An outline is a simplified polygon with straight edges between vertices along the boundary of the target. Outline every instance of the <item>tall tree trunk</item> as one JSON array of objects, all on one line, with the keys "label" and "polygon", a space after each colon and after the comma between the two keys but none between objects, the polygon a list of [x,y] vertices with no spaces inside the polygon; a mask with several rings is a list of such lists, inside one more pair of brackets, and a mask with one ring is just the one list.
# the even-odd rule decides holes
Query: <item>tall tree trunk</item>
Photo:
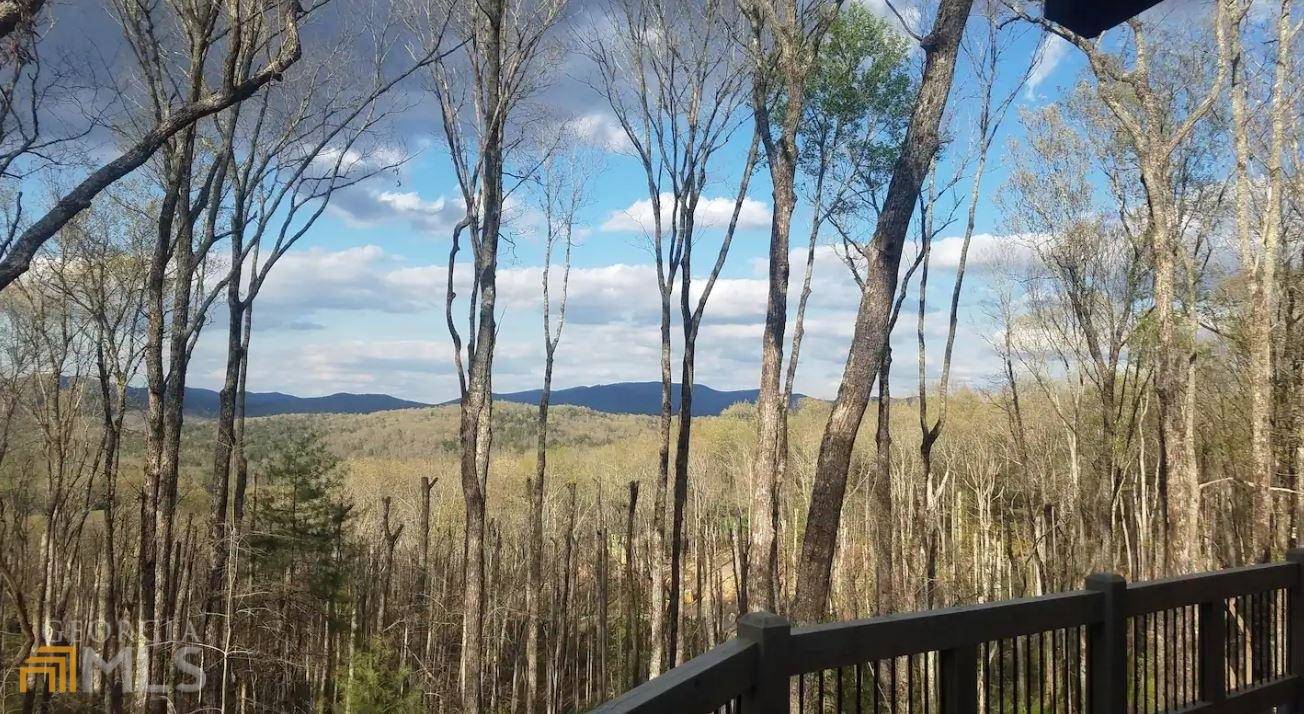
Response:
[{"label": "tall tree trunk", "polygon": [[[159,593],[154,604],[156,627],[174,625],[174,615],[177,611],[176,601],[181,575],[173,561],[181,553],[176,548],[175,528],[179,480],[181,434],[184,417],[183,404],[189,357],[193,278],[195,271],[194,230],[197,208],[192,208],[189,199],[191,192],[191,174],[188,166],[182,177],[176,236],[173,248],[173,290],[168,351],[168,370],[164,393],[162,420],[164,436],[160,467],[159,509],[156,513],[155,536],[158,540],[155,585]],[[171,655],[171,645],[157,647],[155,653],[161,678]],[[194,155],[192,146],[187,149],[187,156]],[[193,144],[194,138],[188,137],[187,142]]]},{"label": "tall tree trunk", "polygon": [[700,296],[694,301],[692,297],[692,253],[695,227],[694,215],[700,196],[700,184],[688,187],[688,203],[681,216],[679,232],[682,251],[679,263],[680,277],[680,313],[683,341],[681,368],[679,418],[675,456],[672,524],[669,629],[667,647],[672,667],[680,650],[679,627],[681,577],[685,504],[687,499],[692,420],[692,393],[695,383],[696,342],[709,299],[726,261],[758,156],[759,135],[754,133],[744,165],[729,224]]},{"label": "tall tree trunk", "polygon": [[794,35],[803,34],[795,3],[783,2],[772,14],[758,8],[752,20],[757,52],[766,23],[776,40],[777,65],[785,100],[783,115],[778,117],[780,131],[776,138],[770,108],[773,90],[771,70],[765,56],[757,56],[753,80],[752,104],[756,130],[763,144],[770,173],[773,202],[768,257],[766,316],[762,336],[761,370],[757,403],[757,434],[751,488],[748,573],[746,577],[750,598],[761,608],[772,611],[779,607],[776,577],[780,462],[787,458],[778,451],[786,447],[787,411],[783,398],[783,352],[788,311],[789,249],[792,215],[796,205],[795,178],[797,155],[797,130],[804,108],[807,79],[814,66],[807,54],[815,49],[795,46]]},{"label": "tall tree trunk", "polygon": [[[694,381],[695,342],[698,324],[694,321],[691,307],[692,253],[694,238],[694,214],[700,194],[700,186],[691,181],[683,190],[684,197],[675,202],[679,214],[674,217],[681,252],[678,262],[680,278],[680,312],[683,342],[681,360],[680,396],[671,492],[669,550],[669,585],[667,595],[666,631],[663,669],[674,668],[680,651],[680,633],[683,543],[684,539],[684,514],[687,498],[692,419],[692,393]],[[665,354],[669,354],[667,341]]]},{"label": "tall tree trunk", "polygon": [[538,711],[542,703],[539,698],[543,664],[541,656],[542,624],[540,616],[542,593],[543,529],[548,437],[548,416],[556,343],[545,337],[545,370],[537,420],[536,474],[529,484],[531,502],[528,550],[526,603],[527,622],[526,663],[526,712]]},{"label": "tall tree trunk", "polygon": [[[219,402],[212,468],[207,489],[212,503],[210,530],[210,567],[204,603],[202,632],[209,638],[211,615],[226,611],[220,602],[224,592],[225,570],[231,545],[229,539],[230,524],[229,517],[231,475],[236,438],[236,407],[244,348],[244,303],[240,295],[243,272],[243,222],[238,205],[232,222],[231,251],[232,262],[227,278],[227,352],[222,386],[218,393]],[[225,686],[219,682],[211,682],[209,688]]]},{"label": "tall tree trunk", "polygon": [[[147,685],[158,683],[161,672],[159,657],[162,635],[158,630],[166,608],[167,577],[170,553],[163,545],[171,536],[171,513],[168,506],[176,464],[170,455],[170,430],[177,415],[167,406],[174,393],[170,369],[173,365],[165,362],[168,307],[166,303],[169,259],[176,253],[177,267],[181,267],[182,258],[176,244],[180,239],[174,232],[179,214],[189,213],[189,193],[185,189],[193,155],[193,132],[188,130],[168,153],[163,199],[159,209],[156,234],[146,281],[145,302],[147,322],[143,361],[145,366],[148,393],[145,425],[145,475],[139,564],[138,621],[137,636],[140,655],[136,675],[137,702],[142,711],[150,711],[160,706]],[[174,274],[173,279],[179,282],[182,278]]]},{"label": "tall tree trunk", "polygon": [[1168,530],[1167,569],[1171,572],[1189,572],[1200,562],[1201,540],[1198,526],[1200,505],[1199,483],[1194,445],[1188,424],[1193,417],[1189,410],[1190,369],[1195,358],[1193,336],[1184,328],[1185,320],[1176,311],[1178,273],[1183,245],[1176,232],[1169,161],[1152,158],[1142,163],[1142,180],[1146,189],[1153,246],[1155,315],[1158,328],[1158,349],[1155,383],[1160,415],[1161,476],[1166,487],[1165,518]]},{"label": "tall tree trunk", "polygon": [[899,607],[896,569],[893,546],[896,518],[893,504],[891,454],[892,446],[891,426],[890,422],[892,405],[891,400],[890,379],[892,360],[892,349],[890,343],[884,345],[882,364],[878,373],[878,395],[875,436],[875,470],[872,500],[877,512],[874,521],[874,542],[877,614],[885,614]]},{"label": "tall tree trunk", "polygon": [[625,621],[626,629],[624,647],[624,685],[631,688],[637,685],[639,677],[638,655],[639,625],[639,611],[637,605],[638,584],[636,580],[635,557],[635,532],[636,512],[639,488],[639,481],[629,481],[629,498],[626,517],[624,586],[626,599],[625,606]]},{"label": "tall tree trunk", "polygon": [[[660,364],[661,370],[661,398],[658,428],[658,472],[653,504],[653,517],[651,564],[652,569],[649,653],[649,676],[655,676],[664,671],[669,630],[668,619],[669,601],[666,588],[669,580],[669,521],[667,507],[667,498],[669,486],[672,401],[671,309],[668,282],[674,276],[658,277],[661,288]],[[661,272],[661,261],[658,259],[658,271]]]},{"label": "tall tree trunk", "polygon": [[507,19],[506,0],[491,0],[482,8],[488,19],[484,34],[486,103],[483,109],[488,129],[482,152],[483,179],[481,189],[480,224],[472,228],[479,233],[474,252],[475,281],[478,291],[478,313],[474,342],[469,345],[468,380],[460,411],[461,479],[465,502],[466,539],[461,662],[461,701],[464,712],[482,711],[482,684],[485,653],[483,639],[485,597],[485,504],[492,435],[492,365],[496,336],[496,272],[503,203],[503,146],[506,118],[503,111],[502,82],[503,26]]},{"label": "tall tree trunk", "polygon": [[757,404],[757,444],[753,471],[750,519],[752,530],[751,556],[748,561],[752,571],[747,576],[749,595],[754,594],[757,607],[772,611],[777,607],[776,548],[780,460],[786,461],[786,456],[779,453],[781,447],[786,447],[786,411],[781,387],[784,333],[786,328],[789,265],[788,252],[789,233],[794,202],[791,155],[775,167],[773,156],[770,161],[775,204],[771,231],[766,316],[762,340],[761,376]]},{"label": "tall tree trunk", "polygon": [[[1274,355],[1277,309],[1277,277],[1284,184],[1283,156],[1285,152],[1287,103],[1285,93],[1285,81],[1288,74],[1292,41],[1291,0],[1281,0],[1274,77],[1269,106],[1269,147],[1264,162],[1267,175],[1267,187],[1260,230],[1260,245],[1252,245],[1252,184],[1248,167],[1253,158],[1249,143],[1248,89],[1239,23],[1228,30],[1234,59],[1232,97],[1237,193],[1237,226],[1242,248],[1243,266],[1250,276],[1250,308],[1248,332],[1252,476],[1255,487],[1249,558],[1265,562],[1270,558],[1273,543],[1272,522],[1274,514],[1271,491],[1276,484],[1276,465],[1273,428]],[[1230,0],[1239,10],[1240,1]]]},{"label": "tall tree trunk", "polygon": [[[101,596],[103,616],[108,625],[108,634],[104,641],[101,656],[110,662],[120,649],[120,627],[117,537],[117,482],[123,421],[125,417],[127,382],[125,377],[114,378],[122,373],[117,367],[110,369],[106,346],[113,347],[106,318],[102,313],[96,316],[100,322],[99,341],[96,347],[96,363],[102,408],[101,412],[103,433],[102,454],[104,498],[104,584]],[[123,711],[123,684],[120,673],[116,671],[105,675],[104,703],[106,711],[117,714]],[[128,330],[133,321],[127,317]]]},{"label": "tall tree trunk", "polygon": [[681,589],[684,530],[684,517],[688,492],[688,476],[692,419],[692,393],[694,382],[694,371],[696,332],[687,306],[690,268],[691,241],[686,241],[682,271],[681,302],[685,321],[683,350],[681,360],[680,398],[672,497],[670,564],[670,585],[668,595],[666,658],[668,669],[675,666],[680,646]]}]

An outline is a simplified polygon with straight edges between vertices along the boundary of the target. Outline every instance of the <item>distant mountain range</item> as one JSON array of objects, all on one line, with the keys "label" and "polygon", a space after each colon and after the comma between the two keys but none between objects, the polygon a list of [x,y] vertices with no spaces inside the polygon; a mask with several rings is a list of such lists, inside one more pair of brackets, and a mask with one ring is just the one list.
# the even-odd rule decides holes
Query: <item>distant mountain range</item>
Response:
[{"label": "distant mountain range", "polygon": [[[302,397],[276,392],[249,392],[246,398],[247,415],[251,417],[293,414],[335,413],[362,414],[393,410],[436,406],[382,394],[338,393],[320,397]],[[551,404],[579,406],[610,413],[651,415],[659,413],[661,382],[625,382],[620,383],[559,389],[552,391]],[[694,390],[692,408],[693,416],[716,416],[735,403],[754,402],[759,394],[757,389],[724,391],[697,384]],[[200,388],[186,388],[185,410],[188,415],[209,418],[216,416],[219,404],[218,391]],[[532,405],[538,403],[541,389],[494,395],[499,401]],[[130,388],[128,397],[139,405],[144,405],[147,397],[145,388]],[[672,406],[677,411],[679,407],[679,385],[675,384],[672,394]],[[793,405],[804,395],[793,395]],[[456,404],[452,401],[443,404]]]},{"label": "distant mountain range", "polygon": [[[660,413],[661,399],[661,382],[628,382],[552,390],[550,404],[580,406],[603,412],[651,415]],[[694,387],[692,401],[692,415],[697,416],[716,416],[735,403],[754,403],[758,396],[758,389],[722,391],[699,384]],[[526,404],[538,404],[541,389],[495,395],[497,400]],[[672,409],[679,410],[679,385],[674,383],[672,391]],[[794,405],[805,395],[796,394],[791,398]]]},{"label": "distant mountain range", "polygon": [[[305,414],[328,413],[363,414],[391,410],[428,407],[432,405],[381,394],[362,394],[340,393],[319,397],[302,397],[276,392],[249,392],[246,396],[246,414],[251,417],[268,416],[284,414]],[[201,388],[186,388],[184,408],[187,414],[207,418],[216,417],[219,407],[219,392]],[[130,388],[128,398],[143,406],[148,395],[144,388]]]}]

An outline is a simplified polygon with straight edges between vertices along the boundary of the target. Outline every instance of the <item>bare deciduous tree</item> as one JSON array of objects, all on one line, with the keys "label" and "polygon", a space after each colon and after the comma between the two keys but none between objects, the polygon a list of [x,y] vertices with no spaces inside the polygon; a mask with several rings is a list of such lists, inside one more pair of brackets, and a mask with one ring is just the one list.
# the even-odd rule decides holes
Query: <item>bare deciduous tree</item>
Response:
[{"label": "bare deciduous tree", "polygon": [[[565,0],[496,0],[476,5],[436,3],[415,8],[413,25],[425,48],[434,46],[449,28],[462,51],[439,57],[431,66],[432,89],[440,108],[442,129],[466,213],[453,230],[448,263],[445,315],[460,385],[460,477],[466,506],[461,661],[460,670],[462,707],[467,711],[482,710],[481,683],[484,665],[485,508],[492,436],[492,364],[497,335],[496,313],[498,255],[506,196],[514,187],[505,167],[523,138],[520,121],[522,105],[539,86],[550,49],[550,31],[563,15]],[[453,317],[455,268],[462,233],[468,233],[473,263],[465,346]],[[528,167],[516,176],[531,176],[533,169]]]},{"label": "bare deciduous tree", "polygon": [[[0,290],[26,271],[38,248],[73,217],[85,209],[106,188],[147,162],[157,151],[200,120],[244,100],[278,78],[301,57],[299,25],[303,11],[296,0],[284,0],[268,8],[256,9],[239,2],[227,9],[211,3],[199,15],[222,19],[230,25],[195,28],[211,39],[196,56],[205,68],[219,63],[208,58],[211,41],[221,34],[230,35],[228,62],[239,62],[274,40],[280,43],[267,63],[237,83],[225,83],[219,89],[209,90],[201,80],[194,83],[192,91],[180,92],[167,85],[161,72],[145,76],[152,112],[151,120],[116,158],[100,166],[70,190],[59,197],[50,208],[20,231],[14,223],[0,259]],[[159,36],[152,30],[152,9],[123,3],[121,13],[129,42],[138,49],[145,64],[158,66],[157,57],[169,49],[157,45]]]},{"label": "bare deciduous tree", "polygon": [[777,608],[776,556],[775,543],[778,520],[777,497],[784,439],[787,406],[781,385],[786,324],[791,222],[797,199],[795,179],[798,161],[798,129],[805,111],[808,84],[816,71],[820,44],[842,5],[841,1],[750,0],[741,4],[750,26],[750,48],[752,55],[752,107],[756,130],[764,146],[774,199],[771,221],[766,319],[762,339],[760,386],[757,403],[757,441],[749,524],[750,557],[747,581],[759,590],[759,605],[771,609]]},{"label": "bare deciduous tree", "polygon": [[[743,98],[739,55],[731,43],[731,5],[717,0],[696,3],[679,0],[628,0],[618,5],[611,19],[617,34],[587,44],[599,76],[596,88],[611,107],[646,178],[650,216],[639,216],[655,258],[661,314],[661,391],[659,467],[653,509],[656,521],[654,557],[664,559],[654,567],[651,654],[653,675],[672,665],[677,655],[684,506],[687,493],[696,339],[707,302],[728,254],[755,161],[755,141],[744,162],[740,187],[717,257],[699,296],[693,296],[692,250],[702,227],[697,225],[699,204],[707,187],[710,162],[724,148],[738,122],[735,113]],[[684,341],[680,380],[679,420],[671,482],[672,387],[673,383],[671,339],[674,291],[680,292],[680,318]]]},{"label": "bare deciduous tree", "polygon": [[[544,372],[537,417],[537,444],[534,476],[527,485],[531,503],[526,594],[526,711],[540,711],[542,624],[540,615],[543,583],[544,517],[546,493],[545,480],[547,473],[548,417],[556,353],[565,324],[572,256],[579,213],[586,202],[598,162],[577,147],[582,146],[567,125],[545,148],[546,155],[535,178],[537,201],[542,210],[544,225],[544,261],[541,279],[544,359]],[[561,275],[559,286],[552,285],[554,255],[560,249],[560,261]],[[556,301],[552,298],[554,286],[559,292]]]}]

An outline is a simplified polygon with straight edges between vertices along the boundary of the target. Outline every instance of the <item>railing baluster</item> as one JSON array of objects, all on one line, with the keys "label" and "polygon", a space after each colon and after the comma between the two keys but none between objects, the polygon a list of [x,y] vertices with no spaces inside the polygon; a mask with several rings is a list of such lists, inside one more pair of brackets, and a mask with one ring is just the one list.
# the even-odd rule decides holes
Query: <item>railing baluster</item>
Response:
[{"label": "railing baluster", "polygon": [[972,645],[941,651],[941,714],[977,714],[978,707],[977,658],[977,645]]},{"label": "railing baluster", "polygon": [[1226,613],[1225,600],[1219,599],[1212,602],[1207,602],[1199,604],[1199,695],[1202,701],[1214,703],[1224,701],[1226,694],[1226,645],[1225,641],[1226,627],[1225,621]]}]

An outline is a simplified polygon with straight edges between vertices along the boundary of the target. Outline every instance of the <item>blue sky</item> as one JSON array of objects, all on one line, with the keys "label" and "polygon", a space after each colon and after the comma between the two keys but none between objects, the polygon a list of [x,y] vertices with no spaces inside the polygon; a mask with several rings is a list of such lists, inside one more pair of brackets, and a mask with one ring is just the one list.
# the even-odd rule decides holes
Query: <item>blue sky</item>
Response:
[{"label": "blue sky", "polygon": [[[454,400],[457,385],[442,306],[451,227],[462,214],[433,96],[413,81],[393,94],[399,114],[373,144],[387,164],[396,156],[410,156],[399,168],[338,193],[321,219],[272,272],[256,303],[248,385],[252,391],[280,391],[310,396],[336,392],[377,392],[424,401]],[[622,148],[625,138],[604,99],[584,80],[592,70],[581,51],[554,60],[533,103],[575,128],[602,165],[582,212],[571,280],[569,319],[557,355],[556,387],[660,378],[659,308],[653,259],[637,215],[649,215],[643,170]],[[958,327],[952,379],[979,388],[999,378],[1000,365],[989,343],[999,335],[990,317],[996,277],[1020,270],[1031,252],[1001,213],[999,199],[1010,174],[1011,148],[1022,136],[1021,114],[1058,101],[1083,79],[1084,60],[1077,49],[1024,23],[1010,23],[995,95],[1016,95],[988,157]],[[74,79],[47,118],[66,136],[80,136],[84,163],[101,162],[116,153],[116,140],[104,126],[129,115],[140,89],[118,25],[105,5],[55,4],[55,22],[39,47]],[[771,189],[764,166],[754,174],[728,263],[706,309],[696,367],[697,382],[725,390],[755,387],[759,377]],[[499,340],[494,385],[497,391],[529,390],[542,384],[540,218],[527,193],[512,196],[510,234],[499,263]],[[796,389],[808,395],[831,398],[841,377],[859,294],[827,231],[821,237]],[[963,219],[980,91],[967,52],[962,52],[944,126],[939,177],[961,176],[940,210],[955,206]],[[737,116],[738,131],[712,163],[695,249],[699,271],[712,261],[733,199],[750,135],[750,117]],[[935,240],[924,321],[928,380],[938,377],[963,223],[957,220]],[[378,39],[399,57],[403,23],[356,20],[359,12],[382,12],[389,0],[337,0],[305,35],[305,57],[292,71],[309,73],[344,62],[328,52],[339,27],[363,21],[384,29]],[[916,392],[918,299],[914,283],[893,336],[893,393],[898,396]],[[1210,0],[1165,0],[1142,17],[1185,38],[1201,38],[1212,14]],[[194,351],[189,385],[218,387],[225,362],[223,310],[218,309]],[[798,303],[811,209],[799,201],[793,224],[791,306]],[[571,0],[565,36],[601,33],[600,0]],[[52,185],[86,175],[75,159],[54,178],[36,174],[21,183],[28,195],[49,195]],[[933,12],[929,0],[896,0],[904,22],[923,35]],[[965,40],[976,48],[987,38],[979,0]],[[849,0],[901,27],[885,0]],[[1117,48],[1125,32],[1117,29],[1102,42]],[[1267,3],[1255,3],[1256,19],[1271,17]],[[150,168],[141,168],[134,181],[151,182]]]},{"label": "blue sky", "polygon": [[[455,398],[457,389],[442,306],[450,230],[460,212],[434,104],[418,87],[407,87],[402,100],[412,104],[393,129],[394,145],[385,150],[413,155],[401,168],[340,193],[326,214],[273,272],[255,306],[249,389],[317,396],[340,391],[381,393],[430,402]],[[537,98],[553,113],[578,125],[604,166],[581,217],[582,243],[575,249],[568,323],[558,353],[555,387],[659,378],[658,306],[653,264],[646,239],[629,216],[647,196],[641,168],[620,150],[621,134],[604,100],[582,81],[585,60],[576,53],[548,72],[549,81]],[[995,270],[1017,264],[1025,252],[1004,221],[996,199],[1008,175],[1007,146],[1023,134],[1018,113],[1055,101],[1078,81],[1083,62],[1077,50],[1026,26],[1013,24],[1007,31],[1014,39],[1001,64],[997,95],[1007,94],[1035,56],[1039,58],[993,145],[980,203],[956,346],[953,378],[961,384],[985,385],[1000,369],[988,342],[996,331],[987,315]],[[764,168],[753,177],[742,222],[721,280],[709,303],[698,345],[697,382],[721,389],[752,388],[758,381],[770,189]],[[539,310],[541,249],[537,220],[526,195],[515,197],[513,240],[503,251],[499,280],[501,325],[494,389],[512,391],[539,387],[542,377],[542,330]],[[822,236],[796,389],[818,397],[831,397],[840,379],[858,296],[855,285]],[[956,223],[936,242],[925,318],[930,376],[936,376],[963,225]],[[698,266],[705,266],[719,243],[721,218],[734,194],[749,135],[740,132],[715,161],[706,195],[712,208],[699,217]],[[953,174],[971,146],[978,88],[963,54],[949,108],[941,175]],[[895,334],[894,394],[916,391],[916,297],[911,294]],[[225,354],[223,329],[210,324],[195,351],[189,381],[192,386],[217,387]],[[809,227],[809,209],[800,203],[793,228],[791,304],[796,304]],[[1149,12],[1149,20],[1208,18],[1208,2],[1169,0]],[[114,27],[72,15],[56,31],[79,44],[83,32],[115,33]],[[903,0],[896,5],[917,29],[932,18],[924,0]],[[856,0],[895,23],[882,0]],[[980,17],[971,19],[970,42],[981,42]],[[959,182],[954,201],[967,199],[968,179]],[[595,5],[574,0],[580,18]]]},{"label": "blue sky", "polygon": [[[442,301],[450,228],[460,213],[447,157],[439,150],[438,121],[428,102],[420,103],[405,118],[404,146],[416,156],[400,170],[343,193],[300,246],[277,266],[255,309],[249,389],[315,395],[340,391],[385,393],[426,402],[456,397],[450,342],[443,322]],[[653,263],[644,236],[630,216],[647,197],[640,167],[619,149],[619,131],[602,99],[575,77],[583,71],[575,58],[544,92],[554,111],[576,119],[605,160],[581,219],[583,239],[574,254],[569,321],[557,357],[556,387],[658,378],[658,312]],[[727,266],[709,304],[698,347],[697,382],[721,389],[749,388],[757,383],[764,300],[770,188],[764,168],[757,172]],[[1048,45],[994,145],[980,205],[953,371],[961,383],[985,384],[999,369],[987,342],[993,331],[984,311],[990,266],[1016,252],[993,198],[1006,179],[1005,144],[1020,133],[1018,110],[1053,101],[1076,76],[1077,52],[1057,40]],[[541,245],[524,196],[519,196],[516,236],[500,270],[501,328],[494,385],[499,392],[536,388],[542,379],[542,336],[539,309]],[[805,394],[829,398],[837,388],[858,296],[844,265],[832,254],[827,236],[821,239],[797,388]],[[925,321],[931,374],[936,374],[962,226],[957,223],[936,246]],[[741,133],[716,161],[707,197],[718,199],[706,213],[697,251],[699,266],[715,251],[742,163],[747,135]],[[955,171],[954,157],[968,150],[977,86],[962,63],[951,102],[950,147],[941,172]],[[909,298],[896,333],[896,394],[914,392],[916,298]],[[220,379],[223,334],[212,328],[197,348],[189,383],[213,388]],[[1042,39],[1039,33],[1022,27],[1001,68],[1003,92],[1023,73]],[[808,233],[809,209],[801,204],[794,222],[792,300],[795,305]],[[906,5],[906,18],[917,22],[921,11]],[[955,200],[964,200],[969,184],[963,181]],[[871,3],[870,8],[887,16],[885,7]]]}]

